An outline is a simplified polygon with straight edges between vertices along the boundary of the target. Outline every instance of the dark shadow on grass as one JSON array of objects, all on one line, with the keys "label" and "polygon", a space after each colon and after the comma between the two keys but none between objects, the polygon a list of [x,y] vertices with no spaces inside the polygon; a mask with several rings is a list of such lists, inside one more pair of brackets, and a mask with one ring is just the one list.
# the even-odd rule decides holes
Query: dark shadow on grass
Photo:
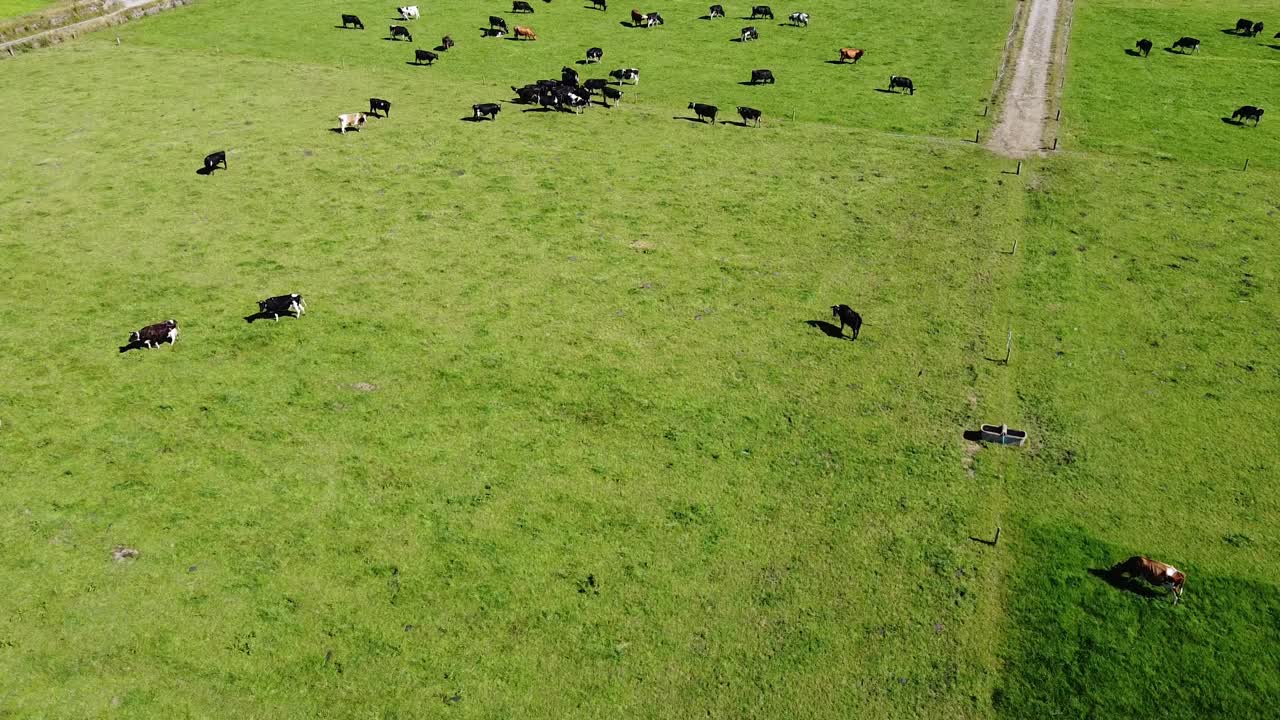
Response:
[{"label": "dark shadow on grass", "polygon": [[695,123],[702,124],[714,124],[702,119],[694,117],[682,116],[673,116],[673,119],[682,120]]},{"label": "dark shadow on grass", "polygon": [[762,81],[758,82],[754,81],[741,81],[737,84],[744,86],[769,85],[773,85],[777,83],[773,83]]},{"label": "dark shadow on grass", "polygon": [[1131,57],[1141,57],[1141,53],[1139,51],[1129,48],[1124,50],[1125,54]]},{"label": "dark shadow on grass", "polygon": [[619,23],[621,26],[629,28],[638,28],[642,26],[640,25],[634,24],[628,21],[623,20]]},{"label": "dark shadow on grass", "polygon": [[[344,134],[342,128],[338,127],[339,128],[329,128],[330,132],[337,134]],[[360,132],[360,128],[356,127],[346,127],[347,132]]]},{"label": "dark shadow on grass", "polygon": [[1242,37],[1246,37],[1249,35],[1247,33],[1239,32],[1234,28],[1224,28],[1219,31],[1223,34],[1232,35],[1236,35]]},{"label": "dark shadow on grass", "polygon": [[334,25],[335,29],[354,30],[363,30],[363,28],[356,27],[352,26],[346,26],[340,25],[335,27]]},{"label": "dark shadow on grass", "polygon": [[[243,318],[246,322],[251,324],[256,321],[270,319],[274,321],[278,321],[278,316],[268,312],[258,312],[245,317]],[[286,312],[278,314],[296,319],[299,317],[297,313],[291,312]]]},{"label": "dark shadow on grass", "polygon": [[846,339],[842,329],[828,322],[821,320],[805,320],[804,323],[812,328],[820,329],[825,335],[834,339]]},{"label": "dark shadow on grass", "polygon": [[1139,579],[1120,576],[1112,573],[1109,568],[1089,568],[1088,573],[1101,579],[1113,587],[1120,590],[1130,592],[1145,598],[1153,598],[1162,597],[1163,595]]},{"label": "dark shadow on grass", "polygon": [[1280,44],[1269,44],[1265,46],[1268,47],[1274,50],[1280,51]]},{"label": "dark shadow on grass", "polygon": [[212,175],[216,168],[206,166],[199,168],[196,172],[197,175],[201,175],[203,176],[208,175]]},{"label": "dark shadow on grass", "polygon": [[731,125],[744,128],[751,127],[749,124],[744,121],[722,120],[719,124]]},{"label": "dark shadow on grass", "polygon": [[839,60],[826,60],[824,64],[841,65],[856,65],[856,63],[851,63]]},{"label": "dark shadow on grass", "polygon": [[1188,53],[1177,50],[1171,47],[1166,47],[1162,49],[1167,53],[1178,55],[1184,55]]},{"label": "dark shadow on grass", "polygon": [[980,430],[965,430],[962,434],[963,439],[973,442],[980,442],[982,436]]},{"label": "dark shadow on grass", "polygon": [[479,117],[472,115],[474,116],[466,116],[460,119],[460,121],[477,123],[482,122],[489,120],[496,120],[496,118],[490,117]]},{"label": "dark shadow on grass", "polygon": [[1244,126],[1244,122],[1239,120],[1234,119],[1229,117],[1222,117],[1220,118],[1223,123],[1235,126],[1240,127]]},{"label": "dark shadow on grass", "polygon": [[139,340],[127,344],[118,348],[120,353],[124,353],[133,350],[147,349],[143,341]]}]

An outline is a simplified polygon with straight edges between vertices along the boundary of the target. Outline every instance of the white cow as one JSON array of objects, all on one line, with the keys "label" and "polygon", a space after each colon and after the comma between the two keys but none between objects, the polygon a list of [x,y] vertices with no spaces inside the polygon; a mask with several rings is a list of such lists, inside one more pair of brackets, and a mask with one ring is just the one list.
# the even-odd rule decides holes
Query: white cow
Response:
[{"label": "white cow", "polygon": [[402,20],[419,19],[420,15],[418,6],[408,6],[406,7],[401,7],[397,8]]},{"label": "white cow", "polygon": [[358,127],[363,126],[366,121],[366,113],[361,112],[357,113],[342,114],[338,116],[340,124],[340,132],[345,135],[345,130],[349,127]]},{"label": "white cow", "polygon": [[789,18],[791,23],[794,25],[807,27],[809,19],[808,13],[802,12],[796,12],[791,14]]}]

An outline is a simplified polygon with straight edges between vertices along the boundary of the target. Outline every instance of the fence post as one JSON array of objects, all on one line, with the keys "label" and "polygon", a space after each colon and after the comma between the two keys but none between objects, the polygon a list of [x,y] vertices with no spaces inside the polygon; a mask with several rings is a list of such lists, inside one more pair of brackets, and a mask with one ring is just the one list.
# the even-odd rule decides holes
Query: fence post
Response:
[{"label": "fence post", "polygon": [[1053,146],[1053,150],[1057,151],[1058,143],[1058,139],[1056,136],[1054,142]]},{"label": "fence post", "polygon": [[994,538],[993,542],[993,546],[998,544],[1001,532],[1001,527],[997,525],[997,529]]},{"label": "fence post", "polygon": [[983,117],[986,117],[988,113],[989,107],[989,105],[984,105],[984,108]]},{"label": "fence post", "polygon": [[1247,158],[1243,167],[1242,172],[1247,171],[1249,164],[1249,158]]},{"label": "fence post", "polygon": [[1008,365],[1011,357],[1012,345],[1012,331],[1011,327],[1008,331],[1006,349],[1006,356],[1003,362],[1004,365]]},{"label": "fence post", "polygon": [[975,139],[974,141],[977,145],[980,141],[980,129],[976,129],[975,132]]},{"label": "fence post", "polygon": [[1059,107],[1056,114],[1055,121],[1060,121],[1061,114],[1061,110]]},{"label": "fence post", "polygon": [[1015,174],[1020,176],[1020,173],[1022,165],[1022,161],[1020,160],[1019,160]]}]

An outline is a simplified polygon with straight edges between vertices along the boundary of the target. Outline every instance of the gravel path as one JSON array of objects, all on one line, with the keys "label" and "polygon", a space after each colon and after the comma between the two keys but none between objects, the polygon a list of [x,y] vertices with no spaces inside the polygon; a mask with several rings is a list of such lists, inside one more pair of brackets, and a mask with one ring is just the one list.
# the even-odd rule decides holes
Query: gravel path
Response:
[{"label": "gravel path", "polygon": [[1049,71],[1054,59],[1054,42],[1060,11],[1060,0],[1029,0],[1031,5],[1021,47],[1014,65],[1014,73],[1005,96],[999,121],[989,139],[988,146],[992,151],[1011,157],[1028,157],[1043,148],[1042,139],[1047,113],[1047,102],[1051,93]]}]

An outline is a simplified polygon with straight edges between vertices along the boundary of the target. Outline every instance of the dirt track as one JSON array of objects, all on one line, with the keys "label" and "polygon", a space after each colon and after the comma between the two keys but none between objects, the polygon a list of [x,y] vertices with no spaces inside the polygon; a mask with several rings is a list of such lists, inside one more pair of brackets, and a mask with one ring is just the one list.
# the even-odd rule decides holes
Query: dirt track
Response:
[{"label": "dirt track", "polygon": [[1031,4],[1020,50],[1014,63],[1013,76],[1005,93],[1000,116],[987,144],[992,151],[1011,157],[1026,157],[1041,150],[1044,127],[1048,112],[1048,100],[1050,96],[1050,69],[1054,61],[1054,42],[1060,14],[1061,0],[1028,0]]}]

